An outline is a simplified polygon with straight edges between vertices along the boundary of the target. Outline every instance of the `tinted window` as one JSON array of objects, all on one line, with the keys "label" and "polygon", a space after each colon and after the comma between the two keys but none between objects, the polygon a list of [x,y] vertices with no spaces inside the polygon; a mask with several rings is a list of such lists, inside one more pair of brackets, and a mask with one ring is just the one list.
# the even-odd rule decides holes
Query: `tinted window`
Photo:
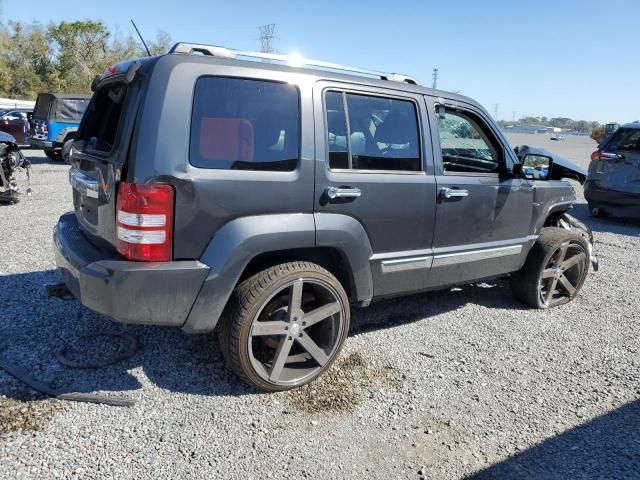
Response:
[{"label": "tinted window", "polygon": [[43,119],[47,118],[50,105],[51,96],[44,94],[42,94],[37,97],[36,104],[34,110],[34,116]]},{"label": "tinted window", "polygon": [[68,99],[58,99],[56,106],[56,120],[63,121],[71,121],[78,122],[81,120],[85,110],[89,101],[88,99]]},{"label": "tinted window", "polygon": [[493,145],[485,131],[473,117],[461,112],[446,112],[445,118],[438,118],[438,126],[444,170],[448,172],[479,173],[493,173],[499,171],[499,162],[498,151]]},{"label": "tinted window", "polygon": [[636,129],[619,129],[606,148],[610,150],[617,151],[625,150],[628,151],[640,151],[640,128]]},{"label": "tinted window", "polygon": [[197,81],[192,115],[191,132],[190,161],[194,166],[206,168],[254,170],[291,171],[296,168],[299,154],[299,98],[297,88],[287,84],[255,80],[205,77]]},{"label": "tinted window", "polygon": [[415,106],[411,101],[336,92],[328,92],[325,97],[327,120],[329,155],[329,166],[333,169],[381,170],[402,171],[421,171],[419,131]]}]

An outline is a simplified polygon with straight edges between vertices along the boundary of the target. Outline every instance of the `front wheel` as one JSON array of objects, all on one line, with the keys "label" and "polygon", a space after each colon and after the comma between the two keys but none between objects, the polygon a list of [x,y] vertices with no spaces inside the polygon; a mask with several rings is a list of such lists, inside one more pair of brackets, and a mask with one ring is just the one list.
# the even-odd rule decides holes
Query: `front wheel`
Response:
[{"label": "front wheel", "polygon": [[570,302],[579,292],[583,285],[589,271],[590,254],[589,246],[586,239],[579,233],[560,228],[550,227],[542,230],[539,237],[529,253],[522,269],[511,276],[511,285],[514,296],[519,300],[532,307],[541,309],[554,307]]},{"label": "front wheel", "polygon": [[327,370],[338,355],[348,333],[350,316],[348,298],[341,284],[330,272],[315,264],[307,262],[291,262],[277,265],[254,274],[237,286],[220,322],[218,334],[221,349],[227,364],[240,378],[264,391],[279,391],[299,387],[310,382]]}]

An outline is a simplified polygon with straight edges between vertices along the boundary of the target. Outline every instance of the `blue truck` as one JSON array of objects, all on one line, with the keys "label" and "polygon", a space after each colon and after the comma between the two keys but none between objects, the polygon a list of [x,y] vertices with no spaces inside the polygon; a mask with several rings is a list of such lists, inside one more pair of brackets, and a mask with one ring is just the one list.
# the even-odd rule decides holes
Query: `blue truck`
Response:
[{"label": "blue truck", "polygon": [[65,142],[74,137],[89,101],[91,95],[81,94],[40,93],[37,98],[29,133],[29,143],[31,147],[42,149],[51,160],[62,161],[62,148]]}]

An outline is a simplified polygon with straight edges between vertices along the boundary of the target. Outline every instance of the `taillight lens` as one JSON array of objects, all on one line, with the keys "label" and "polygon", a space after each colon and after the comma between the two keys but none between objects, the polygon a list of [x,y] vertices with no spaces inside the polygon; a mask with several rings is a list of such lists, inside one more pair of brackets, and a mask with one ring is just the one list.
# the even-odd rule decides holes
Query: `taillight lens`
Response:
[{"label": "taillight lens", "polygon": [[597,150],[599,151],[594,151],[591,155],[591,160],[611,160],[620,158],[619,154],[609,152],[601,151]]},{"label": "taillight lens", "polygon": [[139,184],[120,182],[118,186],[117,209],[117,218],[116,222],[118,239],[117,248],[119,253],[129,260],[140,261],[170,261],[172,257],[173,219],[174,205],[174,191],[172,186],[157,184]]}]

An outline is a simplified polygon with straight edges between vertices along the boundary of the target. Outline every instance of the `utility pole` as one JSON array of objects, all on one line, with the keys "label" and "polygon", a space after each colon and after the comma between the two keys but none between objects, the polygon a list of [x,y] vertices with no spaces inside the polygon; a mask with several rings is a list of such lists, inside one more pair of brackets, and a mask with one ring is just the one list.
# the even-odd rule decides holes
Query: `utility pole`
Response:
[{"label": "utility pole", "polygon": [[494,106],[494,112],[493,119],[497,121],[498,119],[498,115],[499,105],[497,102]]},{"label": "utility pole", "polygon": [[434,68],[433,70],[432,79],[432,87],[433,89],[437,89],[438,72],[438,68]]},{"label": "utility pole", "polygon": [[274,33],[275,29],[275,24],[269,24],[258,27],[260,31],[261,53],[270,54],[274,52],[273,47],[273,41],[275,37]]}]

